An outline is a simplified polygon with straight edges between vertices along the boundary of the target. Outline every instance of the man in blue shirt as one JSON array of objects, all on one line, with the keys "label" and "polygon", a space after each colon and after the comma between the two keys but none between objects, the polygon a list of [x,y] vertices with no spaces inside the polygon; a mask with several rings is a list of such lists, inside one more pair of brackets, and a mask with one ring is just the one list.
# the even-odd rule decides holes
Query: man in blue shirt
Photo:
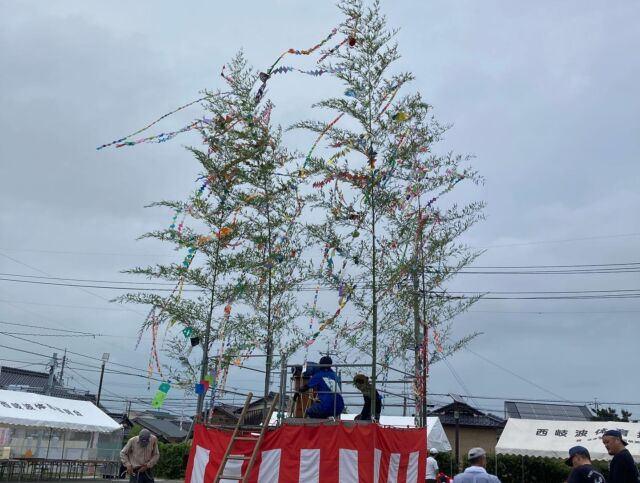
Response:
[{"label": "man in blue shirt", "polygon": [[500,483],[500,480],[496,476],[488,474],[486,470],[487,459],[485,449],[477,447],[469,450],[468,454],[468,458],[470,466],[464,470],[464,472],[459,474],[454,477],[454,483]]},{"label": "man in blue shirt", "polygon": [[313,418],[322,418],[335,417],[343,412],[344,407],[344,403],[338,379],[336,373],[331,369],[332,359],[328,356],[323,356],[320,360],[318,369],[311,378],[307,384],[300,388],[300,392],[305,392],[311,389],[315,390],[318,397],[318,401],[308,408],[305,413],[306,417]]},{"label": "man in blue shirt", "polygon": [[573,469],[568,478],[567,483],[606,483],[604,477],[592,466],[589,451],[585,448],[581,446],[574,446],[569,451],[569,458],[565,460],[565,464],[574,468]]}]

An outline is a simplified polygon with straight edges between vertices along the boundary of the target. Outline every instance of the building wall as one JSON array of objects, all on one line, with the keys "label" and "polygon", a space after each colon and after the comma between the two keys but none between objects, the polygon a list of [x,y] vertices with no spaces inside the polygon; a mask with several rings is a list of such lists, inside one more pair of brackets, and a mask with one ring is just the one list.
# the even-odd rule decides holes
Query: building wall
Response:
[{"label": "building wall", "polygon": [[[494,453],[502,428],[465,427],[464,427],[459,427],[459,455],[461,464],[470,448],[476,447],[482,447],[488,453]],[[453,455],[455,455],[455,426],[451,425],[443,425],[444,429],[452,448]]]}]

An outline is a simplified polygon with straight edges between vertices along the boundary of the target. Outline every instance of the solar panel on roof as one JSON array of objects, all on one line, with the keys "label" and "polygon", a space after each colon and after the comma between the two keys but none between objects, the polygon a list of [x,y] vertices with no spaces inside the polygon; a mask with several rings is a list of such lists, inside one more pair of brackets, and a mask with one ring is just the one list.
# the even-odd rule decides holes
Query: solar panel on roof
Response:
[{"label": "solar panel on roof", "polygon": [[560,420],[573,420],[584,421],[590,419],[590,410],[585,406],[553,404],[505,401],[505,410],[510,417],[525,419]]}]

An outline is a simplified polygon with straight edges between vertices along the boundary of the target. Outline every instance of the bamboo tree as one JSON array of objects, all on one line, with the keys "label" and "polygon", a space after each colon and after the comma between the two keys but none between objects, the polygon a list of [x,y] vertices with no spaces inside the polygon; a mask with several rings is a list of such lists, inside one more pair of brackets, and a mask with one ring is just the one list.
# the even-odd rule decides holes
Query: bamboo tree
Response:
[{"label": "bamboo tree", "polygon": [[[348,344],[371,356],[372,405],[374,405],[379,364],[388,367],[393,361],[414,359],[417,382],[421,368],[418,348],[424,343],[427,327],[439,328],[442,340],[449,334],[445,324],[476,300],[456,300],[442,292],[442,284],[478,255],[454,241],[481,217],[482,203],[471,203],[461,208],[451,203],[443,208],[450,192],[462,181],[477,183],[481,179],[468,164],[470,158],[451,154],[437,155],[431,150],[447,130],[432,117],[431,108],[418,93],[404,93],[413,77],[409,72],[394,72],[393,64],[399,57],[394,31],[389,29],[377,1],[365,8],[360,0],[346,0],[338,4],[347,19],[341,33],[349,39],[348,46],[333,52],[322,65],[344,83],[344,95],[321,100],[316,106],[337,115],[332,121],[307,121],[296,123],[293,127],[309,130],[325,137],[331,149],[325,156],[310,154],[305,161],[304,171],[317,191],[313,199],[315,206],[326,213],[325,221],[309,226],[310,235],[321,244],[331,246],[349,266],[349,272],[338,279],[329,269],[317,275],[335,289],[347,287],[351,302],[364,324],[343,327],[337,318],[329,321],[335,330],[348,336]],[[469,340],[471,335],[436,352],[440,355],[457,350]],[[382,349],[384,361],[378,357]]]},{"label": "bamboo tree", "polygon": [[[243,55],[239,53],[229,65],[226,77],[230,90],[204,93],[207,114],[198,125],[206,148],[188,148],[201,166],[200,187],[185,201],[161,201],[150,206],[174,209],[173,223],[167,228],[148,233],[142,236],[173,244],[176,250],[186,253],[183,262],[134,268],[129,273],[175,282],[175,289],[169,294],[130,293],[122,297],[120,301],[150,305],[152,309],[141,330],[157,330],[161,325],[187,331],[174,333],[166,351],[175,360],[185,362],[191,336],[200,338],[203,354],[198,368],[184,363],[170,369],[171,376],[184,386],[202,380],[212,371],[223,372],[246,353],[259,348],[267,351],[266,393],[274,339],[295,340],[294,322],[298,312],[291,288],[304,273],[297,217],[300,213],[303,200],[297,195],[297,178],[287,177],[280,180],[277,175],[284,174],[292,156],[281,146],[281,131],[270,126],[271,103],[261,104],[252,91],[258,74],[248,68]],[[197,416],[201,416],[204,405],[204,394],[199,394]],[[210,358],[213,345],[218,345],[218,357]],[[263,295],[265,280],[268,287],[266,299]],[[287,240],[273,238],[287,234]],[[282,252],[291,255],[280,260]]]}]

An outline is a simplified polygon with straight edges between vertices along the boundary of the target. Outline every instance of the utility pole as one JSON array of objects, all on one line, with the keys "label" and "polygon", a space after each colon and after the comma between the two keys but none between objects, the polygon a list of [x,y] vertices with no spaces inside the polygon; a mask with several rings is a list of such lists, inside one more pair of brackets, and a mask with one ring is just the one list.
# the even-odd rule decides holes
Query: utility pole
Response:
[{"label": "utility pole", "polygon": [[50,395],[52,391],[54,384],[55,379],[54,376],[55,367],[56,368],[58,363],[57,360],[57,353],[53,353],[52,359],[51,359],[50,363],[49,372],[49,376],[46,391],[46,395]]},{"label": "utility pole", "polygon": [[97,397],[96,402],[96,406],[100,407],[99,406],[102,388],[104,374],[106,362],[109,360],[110,354],[108,353],[103,353],[102,360],[100,379],[99,384]]},{"label": "utility pole", "polygon": [[66,363],[66,356],[67,350],[65,347],[64,354],[62,360],[60,373],[59,375],[59,379],[61,382],[62,384],[63,379],[64,371]]},{"label": "utility pole", "polygon": [[459,424],[460,414],[458,408],[458,401],[454,398],[454,408],[455,430],[455,455],[456,467],[459,468],[460,461],[459,448]]}]

